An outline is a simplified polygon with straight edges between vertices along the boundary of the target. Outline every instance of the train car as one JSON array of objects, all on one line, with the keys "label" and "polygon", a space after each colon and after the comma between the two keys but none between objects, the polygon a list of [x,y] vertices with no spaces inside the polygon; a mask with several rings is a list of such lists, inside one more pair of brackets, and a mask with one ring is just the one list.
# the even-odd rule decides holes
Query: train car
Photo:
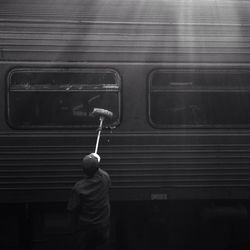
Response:
[{"label": "train car", "polygon": [[102,167],[109,172],[112,180],[111,199],[112,249],[249,249],[250,145],[250,2],[242,0],[153,0],[42,0],[0,0],[0,167],[1,249],[70,249],[71,241],[66,213],[66,204],[72,186],[81,176],[81,159],[85,154],[93,152],[97,135],[98,119],[91,115],[93,108],[103,108],[113,112],[113,119],[106,123],[100,140],[99,153],[102,158]]}]

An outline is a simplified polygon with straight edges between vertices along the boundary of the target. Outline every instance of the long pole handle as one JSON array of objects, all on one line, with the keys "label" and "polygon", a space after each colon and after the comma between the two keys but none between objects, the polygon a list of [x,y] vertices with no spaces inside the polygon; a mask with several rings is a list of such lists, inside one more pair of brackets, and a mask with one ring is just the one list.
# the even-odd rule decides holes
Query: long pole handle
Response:
[{"label": "long pole handle", "polygon": [[100,117],[100,124],[98,129],[98,133],[95,149],[95,153],[97,153],[99,144],[100,137],[103,123],[104,117]]}]

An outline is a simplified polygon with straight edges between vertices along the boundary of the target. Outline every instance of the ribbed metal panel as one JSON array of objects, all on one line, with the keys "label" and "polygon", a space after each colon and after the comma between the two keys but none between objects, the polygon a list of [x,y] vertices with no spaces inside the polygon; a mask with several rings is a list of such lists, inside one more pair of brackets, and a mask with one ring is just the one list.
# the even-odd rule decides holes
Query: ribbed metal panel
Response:
[{"label": "ribbed metal panel", "polygon": [[[1,3],[2,8],[0,12],[2,16],[20,19],[21,18],[29,18],[51,20],[89,20],[114,21],[128,20],[132,21],[137,20],[162,20],[172,22],[181,19],[190,19],[200,24],[203,21],[217,23],[216,17],[220,17],[220,21],[227,23],[234,23],[238,20],[249,20],[247,9],[249,5],[248,1],[244,0],[201,1],[197,0],[190,1],[182,0],[157,0],[152,2],[151,0],[129,0],[125,1],[119,0],[97,0],[89,1],[85,0],[81,1],[77,0],[73,0],[69,2],[65,0],[56,0],[58,1],[48,0],[41,1],[33,0],[25,0],[21,1],[11,0],[2,0]],[[238,10],[242,12],[240,16]]]},{"label": "ribbed metal panel", "polygon": [[58,61],[62,60],[75,61],[117,61],[170,62],[174,60],[178,62],[192,62],[196,61],[211,62],[250,62],[249,46],[250,38],[250,2],[246,1],[191,1],[105,1],[74,1],[70,3],[63,1],[46,1],[41,2],[35,1],[1,1],[0,20],[0,60],[30,60],[34,61],[38,59],[44,61],[51,60]]},{"label": "ribbed metal panel", "polygon": [[[175,198],[175,193],[178,189],[183,190],[183,194],[188,188],[192,193],[192,189],[202,193],[202,190],[210,191],[210,197],[215,198],[222,198],[219,193],[211,192],[211,189],[225,190],[223,191],[242,189],[247,193],[250,188],[250,145],[246,144],[236,145],[195,144],[189,145],[167,145],[155,144],[152,139],[147,145],[139,144],[132,144],[130,145],[115,143],[119,141],[122,142],[122,138],[118,136],[114,141],[113,145],[103,145],[100,153],[103,158],[102,167],[110,173],[112,180],[112,191],[126,196],[129,192],[133,192],[133,196],[138,198],[146,190],[152,193],[172,190],[172,197]],[[62,138],[58,138],[53,137],[43,137],[43,144],[39,138],[35,138],[25,145],[23,141],[31,139],[23,138],[13,137],[13,145],[8,140],[8,145],[4,145],[5,138],[1,138],[0,163],[0,192],[7,191],[44,191],[49,196],[55,196],[55,191],[68,191],[72,186],[81,176],[80,160],[83,155],[91,151],[91,147],[82,147],[83,138],[70,138],[64,139],[64,144],[59,144]],[[136,141],[140,141],[139,137],[133,139],[128,135],[126,140]]]}]

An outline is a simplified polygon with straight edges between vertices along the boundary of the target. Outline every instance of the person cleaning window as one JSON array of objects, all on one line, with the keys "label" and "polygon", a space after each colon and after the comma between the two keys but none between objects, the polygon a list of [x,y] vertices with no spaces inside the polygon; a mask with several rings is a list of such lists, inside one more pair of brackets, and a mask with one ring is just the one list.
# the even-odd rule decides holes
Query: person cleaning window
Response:
[{"label": "person cleaning window", "polygon": [[67,207],[70,213],[72,226],[74,230],[76,238],[76,245],[77,249],[92,250],[96,249],[101,250],[108,249],[109,244],[110,222],[110,209],[109,190],[111,186],[111,180],[109,175],[107,172],[100,168],[100,156],[96,153],[91,153],[83,158],[82,164],[83,174],[81,179],[73,186],[69,199]]}]

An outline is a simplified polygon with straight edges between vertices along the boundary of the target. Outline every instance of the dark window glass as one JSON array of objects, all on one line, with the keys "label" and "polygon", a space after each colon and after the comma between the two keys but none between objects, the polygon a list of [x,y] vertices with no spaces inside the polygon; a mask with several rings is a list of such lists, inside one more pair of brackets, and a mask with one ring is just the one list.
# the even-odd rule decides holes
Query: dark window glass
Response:
[{"label": "dark window glass", "polygon": [[107,69],[86,69],[82,70],[70,69],[25,69],[21,70],[14,70],[10,72],[8,79],[8,118],[11,125],[16,128],[87,128],[96,126],[99,122],[97,118],[90,115],[94,108],[103,108],[112,111],[114,115],[111,122],[114,126],[118,124],[120,120],[120,77],[116,71]]},{"label": "dark window glass", "polygon": [[162,128],[167,127],[240,127],[250,125],[250,72],[246,71],[206,70],[177,70],[173,71],[161,70],[155,71],[150,75],[149,90],[149,117],[152,124],[156,127]]}]

